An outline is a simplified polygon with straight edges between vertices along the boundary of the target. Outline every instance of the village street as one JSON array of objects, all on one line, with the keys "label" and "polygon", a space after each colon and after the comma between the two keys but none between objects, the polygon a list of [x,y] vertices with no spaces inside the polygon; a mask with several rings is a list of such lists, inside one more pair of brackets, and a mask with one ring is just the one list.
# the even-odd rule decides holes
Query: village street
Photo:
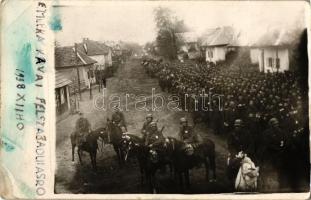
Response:
[{"label": "village street", "polygon": [[[66,192],[78,193],[148,193],[148,189],[140,187],[140,176],[137,164],[135,159],[130,160],[125,167],[121,168],[118,165],[116,155],[111,145],[107,144],[97,155],[98,171],[97,173],[92,172],[89,155],[85,152],[83,158],[85,164],[81,166],[78,161],[78,156],[76,151],[75,157],[75,161],[71,163],[71,154],[70,133],[73,131],[78,115],[71,115],[57,123],[57,150],[56,157],[57,163],[55,192],[60,193],[68,193]],[[163,95],[165,98],[168,94],[161,92],[156,79],[150,79],[145,73],[143,68],[140,64],[140,60],[136,59],[130,59],[123,65],[118,70],[114,77],[107,80],[107,95],[116,94],[120,95],[123,102],[124,100],[123,95],[127,94],[151,96],[152,88],[155,88],[155,93]],[[216,144],[217,183],[210,183],[206,181],[203,175],[205,172],[203,165],[191,171],[191,178],[192,188],[191,193],[195,193],[226,192],[227,188],[227,182],[225,173],[226,163],[226,142],[220,137],[215,135],[204,124],[199,124],[194,129],[203,137],[207,137],[213,140]],[[164,136],[176,136],[179,129],[179,117],[186,116],[191,119],[188,113],[181,111],[172,112],[165,108],[160,111],[153,112],[154,118],[159,120],[158,123],[159,128],[166,126],[163,132]],[[89,100],[89,91],[84,91],[82,98],[83,100],[80,104],[80,109],[89,120],[93,129],[105,126],[106,118],[111,116],[111,110],[105,111],[96,109],[93,105],[93,100]],[[140,135],[140,130],[145,119],[147,112],[135,110],[133,102],[128,101],[128,111],[124,112],[128,129],[130,133]],[[173,180],[169,177],[169,173],[165,174],[158,173],[160,190],[161,193],[178,193],[178,181]],[[93,91],[94,99],[97,95],[101,95],[96,87]],[[151,99],[148,99],[147,106],[150,106]]]}]

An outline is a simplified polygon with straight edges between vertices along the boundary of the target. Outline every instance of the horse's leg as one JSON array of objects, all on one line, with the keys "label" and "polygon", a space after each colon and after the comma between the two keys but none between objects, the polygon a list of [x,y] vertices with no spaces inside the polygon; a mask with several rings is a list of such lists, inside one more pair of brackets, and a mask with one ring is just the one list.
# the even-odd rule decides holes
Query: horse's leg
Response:
[{"label": "horse's leg", "polygon": [[74,155],[75,151],[74,153],[75,148],[75,144],[72,144],[72,162],[74,162]]},{"label": "horse's leg", "polygon": [[185,181],[185,185],[187,190],[191,189],[190,188],[190,176],[188,168],[187,171],[186,169],[184,173]]},{"label": "horse's leg", "polygon": [[113,147],[117,155],[117,157],[119,165],[121,165],[120,159],[120,155],[119,148],[118,149],[117,145],[113,144]]},{"label": "horse's leg", "polygon": [[97,154],[97,150],[95,150],[94,155],[94,163],[95,171],[97,171],[97,159],[96,161]]},{"label": "horse's leg", "polygon": [[210,160],[209,162],[208,158],[204,158],[205,173],[205,177],[206,181],[209,181],[209,168]]},{"label": "horse's leg", "polygon": [[173,178],[174,168],[173,170],[173,165],[170,161],[169,163],[170,174],[170,178]]},{"label": "horse's leg", "polygon": [[180,191],[183,192],[184,191],[183,188],[183,181],[182,172],[178,172],[178,176],[179,180]]},{"label": "horse's leg", "polygon": [[143,186],[144,178],[144,173],[143,162],[141,161],[139,161],[139,165],[141,178],[141,186]]},{"label": "horse's leg", "polygon": [[213,181],[216,181],[216,167],[215,156],[215,152],[214,154],[209,156],[209,160],[211,169],[213,174]]},{"label": "horse's leg", "polygon": [[81,156],[82,151],[78,146],[78,153],[80,164],[83,165],[82,158],[82,154]]}]

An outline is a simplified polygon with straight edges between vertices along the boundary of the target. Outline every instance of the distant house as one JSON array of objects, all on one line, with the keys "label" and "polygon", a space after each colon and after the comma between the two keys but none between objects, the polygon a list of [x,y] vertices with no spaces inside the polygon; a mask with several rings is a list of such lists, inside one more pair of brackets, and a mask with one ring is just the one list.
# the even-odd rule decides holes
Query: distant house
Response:
[{"label": "distant house", "polygon": [[98,62],[97,61],[89,57],[82,52],[78,51],[77,47],[71,46],[68,46],[64,47],[56,47],[55,50],[55,70],[63,75],[63,77],[73,82],[73,88],[78,89],[80,86],[80,89],[87,88],[89,88],[90,84],[90,77],[88,76],[88,72],[94,70],[94,64]]},{"label": "distant house", "polygon": [[56,114],[59,115],[63,114],[69,111],[70,109],[70,89],[69,87],[72,83],[72,81],[65,77],[60,71],[56,71],[55,78],[55,94],[56,110]]},{"label": "distant house", "polygon": [[103,70],[107,67],[112,66],[112,48],[103,43],[96,41],[91,40],[87,38],[84,38],[82,43],[79,43],[78,46],[78,51],[82,52],[89,57],[98,62],[94,64],[97,69],[99,69]]},{"label": "distant house", "polygon": [[200,50],[198,44],[198,36],[193,32],[184,32],[182,33],[176,33],[175,36],[176,34],[177,43],[179,47],[178,52],[178,58],[184,58],[184,54],[186,53],[189,59],[195,59],[199,57],[200,55]]},{"label": "distant house", "polygon": [[216,64],[216,63],[220,61],[224,61],[226,59],[226,55],[229,51],[234,50],[234,48],[227,46],[233,41],[234,37],[234,32],[232,27],[226,26],[227,27],[223,27],[214,29],[208,29],[203,35],[201,39],[201,45],[203,48],[205,52],[205,57],[207,62],[212,62]]},{"label": "distant house", "polygon": [[289,70],[289,59],[290,55],[289,49],[291,41],[289,40],[293,38],[286,37],[285,31],[279,31],[277,32],[267,33],[260,38],[251,48],[251,58],[252,62],[257,63],[261,72],[283,72]]}]

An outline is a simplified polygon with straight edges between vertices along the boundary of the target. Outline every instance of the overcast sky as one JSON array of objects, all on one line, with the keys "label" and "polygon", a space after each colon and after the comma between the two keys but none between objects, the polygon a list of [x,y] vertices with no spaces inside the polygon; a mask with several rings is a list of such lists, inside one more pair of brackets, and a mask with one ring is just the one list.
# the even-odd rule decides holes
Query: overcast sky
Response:
[{"label": "overcast sky", "polygon": [[179,18],[184,20],[187,25],[200,34],[207,28],[213,28],[230,25],[237,29],[256,37],[272,29],[284,29],[288,30],[296,27],[301,28],[305,26],[306,22],[304,21],[307,8],[307,3],[303,1],[219,1],[176,1],[172,2],[166,1],[100,1],[94,1],[89,6],[74,6],[58,7],[62,22],[63,29],[56,34],[56,39],[61,46],[71,45],[75,42],[80,42],[83,37],[87,37],[96,40],[110,40],[117,41],[119,40],[137,42],[141,44],[154,40],[156,36],[153,9],[158,6],[165,6],[171,8]]}]

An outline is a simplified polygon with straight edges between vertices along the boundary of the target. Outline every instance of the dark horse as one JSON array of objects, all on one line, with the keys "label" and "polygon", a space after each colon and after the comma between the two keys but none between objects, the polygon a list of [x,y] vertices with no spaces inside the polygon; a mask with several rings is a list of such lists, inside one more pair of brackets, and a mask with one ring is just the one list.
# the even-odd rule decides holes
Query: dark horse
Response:
[{"label": "dark horse", "polygon": [[189,154],[189,153],[186,147],[186,143],[177,139],[173,137],[168,137],[166,141],[167,147],[170,152],[174,167],[174,170],[179,180],[180,188],[183,192],[184,188],[183,181],[183,176],[185,180],[186,189],[190,189],[190,181],[189,170],[196,166],[198,166],[204,162],[206,172],[205,176],[206,180],[209,180],[209,169],[211,168],[213,175],[213,179],[210,181],[216,181],[216,174],[215,151],[215,145],[213,141],[206,139],[194,149],[194,152]]},{"label": "dark horse", "polygon": [[115,124],[114,123],[114,122],[109,119],[107,119],[107,123],[108,139],[113,146],[114,149],[117,155],[118,161],[121,167],[124,163],[124,153],[121,148],[122,131],[121,127]]},{"label": "dark horse", "polygon": [[139,165],[141,178],[141,185],[143,185],[145,177],[147,182],[151,193],[156,193],[157,189],[156,188],[156,178],[155,176],[158,169],[163,169],[167,165],[169,165],[171,174],[172,174],[172,163],[166,148],[163,146],[155,149],[149,147],[145,145],[143,139],[135,135],[129,134],[122,137],[122,148],[124,152],[125,156],[125,160],[131,155],[136,157]]},{"label": "dark horse", "polygon": [[79,142],[80,139],[77,133],[75,132],[73,132],[70,136],[72,147],[72,161],[74,161],[74,155],[76,145],[78,148],[78,154],[80,163],[83,164],[82,159],[82,151],[85,151],[89,153],[93,170],[97,171],[96,158],[98,145],[97,141],[100,136],[104,141],[105,139],[106,128],[100,128],[93,131],[86,137],[86,141],[82,142]]}]

